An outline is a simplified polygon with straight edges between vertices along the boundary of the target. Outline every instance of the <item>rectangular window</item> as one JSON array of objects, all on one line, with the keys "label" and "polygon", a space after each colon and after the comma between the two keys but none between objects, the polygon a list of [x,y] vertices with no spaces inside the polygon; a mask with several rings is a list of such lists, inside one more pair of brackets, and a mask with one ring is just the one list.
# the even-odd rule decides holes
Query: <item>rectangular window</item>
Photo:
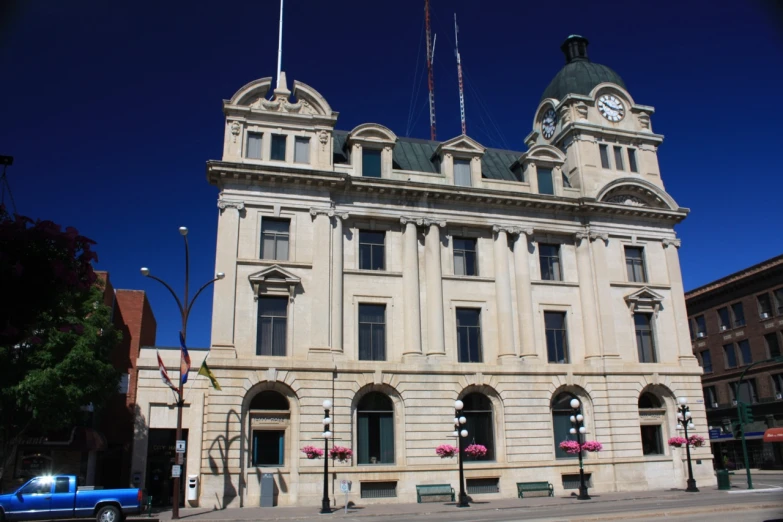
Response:
[{"label": "rectangular window", "polygon": [[69,485],[70,479],[67,477],[56,477],[54,493],[57,494],[69,493],[70,487],[69,489]]},{"label": "rectangular window", "polygon": [[627,148],[628,156],[629,168],[631,172],[637,173],[638,171],[636,155],[636,149],[632,148]]},{"label": "rectangular window", "polygon": [[641,435],[643,451],[643,455],[664,455],[661,431],[661,425],[643,425],[641,428]]},{"label": "rectangular window", "polygon": [[704,315],[702,315],[695,317],[697,334],[697,338],[701,338],[706,337],[707,332],[706,328],[706,324]]},{"label": "rectangular window", "polygon": [[602,168],[606,169],[610,169],[611,167],[609,158],[608,147],[607,145],[599,145],[599,149]]},{"label": "rectangular window", "polygon": [[746,338],[745,340],[739,341],[737,345],[740,353],[741,359],[741,365],[748,365],[752,363],[752,356],[749,342]]},{"label": "rectangular window", "polygon": [[705,402],[706,408],[713,408],[717,406],[717,397],[714,386],[709,386],[704,388],[703,389],[703,394]]},{"label": "rectangular window", "polygon": [[719,327],[721,331],[727,330],[731,327],[728,307],[723,307],[719,309],[718,308],[717,312],[719,320]]},{"label": "rectangular window", "polygon": [[702,366],[705,373],[712,373],[713,371],[712,363],[711,358],[711,353],[709,350],[705,350],[700,353],[702,362]]},{"label": "rectangular window", "polygon": [[261,296],[258,301],[258,322],[257,345],[257,355],[266,356],[286,356],[287,320],[287,315],[288,297],[275,297]]},{"label": "rectangular window", "polygon": [[725,359],[726,368],[729,369],[737,367],[736,353],[734,347],[734,345],[730,343],[723,346],[723,348]]},{"label": "rectangular window", "polygon": [[567,339],[566,312],[544,312],[545,328],[548,357],[549,363],[562,363],[564,364],[569,362]]},{"label": "rectangular window", "polygon": [[614,146],[613,149],[614,149],[615,169],[618,170],[624,170],[623,161],[622,147]]},{"label": "rectangular window", "polygon": [[560,256],[560,245],[539,243],[539,255],[541,275],[541,280],[562,281],[562,274]]},{"label": "rectangular window", "polygon": [[480,309],[474,309],[456,308],[457,334],[458,356],[459,362],[472,363],[478,363],[482,362],[482,350],[480,324]]},{"label": "rectangular window", "polygon": [[735,401],[742,402],[746,404],[753,404],[757,402],[757,396],[755,379],[747,379],[743,380],[741,390],[738,386],[740,381],[730,383],[730,388],[732,395],[732,399]]},{"label": "rectangular window", "polygon": [[471,186],[471,170],[470,161],[464,160],[454,160],[454,177],[455,185],[460,186]]},{"label": "rectangular window", "polygon": [[779,342],[778,337],[776,332],[764,335],[765,339],[769,358],[777,357],[781,355]]},{"label": "rectangular window", "polygon": [[780,399],[783,398],[783,374],[776,374],[771,376],[772,377],[775,394],[776,398]]},{"label": "rectangular window", "polygon": [[129,377],[130,377],[128,373],[122,373],[118,386],[118,393],[125,395],[128,393],[129,387]]},{"label": "rectangular window", "polygon": [[269,218],[263,217],[262,223],[261,259],[288,260],[289,246],[289,220]]},{"label": "rectangular window", "polygon": [[386,342],[385,319],[386,306],[383,304],[359,304],[359,359],[363,360],[382,361],[386,360]]},{"label": "rectangular window", "polygon": [[477,276],[476,249],[477,241],[474,239],[458,238],[454,237],[453,240],[454,266],[454,271],[455,275],[470,276]]},{"label": "rectangular window", "polygon": [[287,135],[281,135],[273,134],[271,140],[271,147],[270,158],[271,160],[284,161],[286,160],[286,147]]},{"label": "rectangular window", "polygon": [[774,298],[775,296],[777,315],[783,315],[783,287],[776,289],[773,292]]},{"label": "rectangular window", "polygon": [[740,301],[731,305],[731,309],[733,317],[733,325],[736,329],[736,327],[740,327],[745,325],[744,310],[743,305]]},{"label": "rectangular window", "polygon": [[554,186],[552,173],[552,169],[539,167],[537,168],[538,190],[539,194],[554,195]]},{"label": "rectangular window", "polygon": [[281,430],[254,430],[252,438],[252,465],[256,467],[267,466],[283,466],[284,462],[284,445],[285,431]]},{"label": "rectangular window", "polygon": [[247,134],[247,138],[246,157],[252,159],[261,159],[261,155],[262,133],[248,132]]},{"label": "rectangular window", "polygon": [[766,319],[772,316],[772,308],[770,300],[768,294],[762,294],[757,296],[758,305],[760,317],[763,319]]},{"label": "rectangular window", "polygon": [[369,149],[364,148],[362,151],[362,177],[368,177],[381,178],[381,150]]},{"label": "rectangular window", "polygon": [[639,362],[644,363],[652,363],[656,362],[656,356],[655,352],[654,339],[651,322],[652,318],[651,314],[639,313],[634,313],[634,319]]},{"label": "rectangular window", "polygon": [[295,137],[294,162],[299,163],[310,164],[310,138],[306,137]]},{"label": "rectangular window", "polygon": [[643,248],[625,246],[625,253],[628,282],[646,282],[646,278],[643,254]]},{"label": "rectangular window", "polygon": [[359,230],[359,268],[363,270],[384,270],[385,266],[385,232],[381,231],[367,231]]}]

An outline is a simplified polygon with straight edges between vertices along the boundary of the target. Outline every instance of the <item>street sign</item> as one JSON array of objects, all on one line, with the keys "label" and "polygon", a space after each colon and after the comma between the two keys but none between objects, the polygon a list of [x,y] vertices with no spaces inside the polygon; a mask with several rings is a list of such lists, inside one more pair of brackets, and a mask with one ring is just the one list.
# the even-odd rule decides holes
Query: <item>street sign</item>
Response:
[{"label": "street sign", "polygon": [[351,488],[352,482],[348,480],[341,480],[340,485],[341,492],[346,493],[350,492]]},{"label": "street sign", "polygon": [[177,440],[176,443],[176,453],[185,453],[186,451],[186,441],[184,440]]},{"label": "street sign", "polygon": [[181,466],[179,465],[173,465],[172,468],[172,478],[177,478],[181,477]]},{"label": "street sign", "polygon": [[721,429],[719,428],[711,428],[713,429],[709,429],[709,438],[712,439],[716,439],[720,437],[721,433]]}]

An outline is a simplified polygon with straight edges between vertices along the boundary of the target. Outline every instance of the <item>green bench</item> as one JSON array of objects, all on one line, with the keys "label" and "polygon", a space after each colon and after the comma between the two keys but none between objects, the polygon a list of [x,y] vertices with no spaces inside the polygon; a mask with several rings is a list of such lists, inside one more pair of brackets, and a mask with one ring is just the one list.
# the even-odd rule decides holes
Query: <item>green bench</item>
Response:
[{"label": "green bench", "polygon": [[455,501],[455,490],[448,484],[433,484],[429,485],[416,485],[417,495],[417,502],[422,504],[422,497],[433,496],[439,496],[446,495],[451,497],[451,501]]},{"label": "green bench", "polygon": [[548,496],[554,496],[554,490],[553,485],[548,482],[521,482],[517,484],[518,494],[518,498],[523,498],[523,494],[526,492],[544,491],[548,491]]}]

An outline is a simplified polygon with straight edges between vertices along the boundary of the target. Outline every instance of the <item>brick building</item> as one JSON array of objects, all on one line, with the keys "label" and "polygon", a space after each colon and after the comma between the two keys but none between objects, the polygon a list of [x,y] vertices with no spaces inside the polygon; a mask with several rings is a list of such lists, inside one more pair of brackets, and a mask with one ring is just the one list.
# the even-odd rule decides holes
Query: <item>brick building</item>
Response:
[{"label": "brick building", "polygon": [[[779,444],[763,443],[763,433],[767,428],[783,426],[783,362],[761,362],[781,355],[781,346],[783,342],[783,254],[685,293],[693,350],[704,370],[703,385],[705,406],[710,427],[712,448],[719,465],[726,455],[729,465],[743,466],[741,442],[733,436],[731,425],[738,418],[736,405],[738,400],[752,405],[754,421],[745,428],[751,467],[783,467],[783,453]],[[741,390],[738,386],[741,374],[747,370]]]}]

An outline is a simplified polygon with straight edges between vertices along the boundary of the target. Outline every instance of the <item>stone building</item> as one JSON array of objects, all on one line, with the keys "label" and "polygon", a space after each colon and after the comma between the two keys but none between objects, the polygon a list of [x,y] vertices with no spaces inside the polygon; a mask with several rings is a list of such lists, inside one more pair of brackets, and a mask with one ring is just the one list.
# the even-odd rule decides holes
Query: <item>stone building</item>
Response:
[{"label": "stone building", "polygon": [[[656,154],[664,137],[652,131],[653,107],[637,104],[615,71],[587,59],[587,39],[571,35],[562,46],[567,62],[543,93],[522,152],[488,148],[465,134],[442,142],[402,138],[379,123],[365,123],[349,131],[336,130],[338,114],[317,90],[297,80],[289,91],[284,74],[270,96],[273,78],[261,78],[242,87],[222,106],[226,117],[223,159],[207,163],[207,179],[220,190],[216,267],[227,276],[215,285],[210,362],[223,391],[209,389],[206,379],[193,379],[186,396],[187,470],[200,476],[199,501],[203,507],[259,505],[261,475],[273,474],[278,505],[317,504],[322,496],[323,462],[307,459],[300,449],[307,444],[323,447],[323,400],[333,400],[333,443],[354,449],[352,460],[329,467],[331,488],[343,478],[353,481],[353,502],[413,502],[416,484],[457,483],[456,460],[437,457],[435,446],[453,442],[454,400],[463,399],[470,441],[487,446],[487,457],[466,463],[468,491],[476,499],[516,496],[515,481],[549,480],[557,493],[576,486],[577,460],[560,451],[557,443],[570,437],[566,393],[576,394],[584,404],[588,438],[604,443],[604,452],[589,455],[585,463],[592,487],[599,492],[684,486],[684,450],[668,448],[666,440],[675,434],[675,400],[688,397],[698,431],[707,434],[699,367],[691,349],[674,226],[688,215],[664,189]],[[139,404],[150,433],[176,426],[171,394],[159,381],[154,352],[142,353]],[[699,483],[714,482],[709,447],[696,449],[694,468]],[[139,437],[134,459],[138,472],[144,472],[144,437]],[[178,353],[166,357],[169,368],[177,368]]]},{"label": "stone building", "polygon": [[[729,468],[744,467],[741,443],[736,437],[732,425],[738,421],[737,400],[750,405],[755,421],[745,426],[749,463],[752,468],[783,468],[783,451],[781,444],[764,441],[765,432],[771,428],[783,433],[783,360],[780,355],[783,342],[783,254],[716,280],[686,293],[686,299],[693,350],[703,368],[703,392],[713,451],[716,458],[716,465],[722,467],[725,462]],[[741,386],[739,379],[744,375]]]}]

